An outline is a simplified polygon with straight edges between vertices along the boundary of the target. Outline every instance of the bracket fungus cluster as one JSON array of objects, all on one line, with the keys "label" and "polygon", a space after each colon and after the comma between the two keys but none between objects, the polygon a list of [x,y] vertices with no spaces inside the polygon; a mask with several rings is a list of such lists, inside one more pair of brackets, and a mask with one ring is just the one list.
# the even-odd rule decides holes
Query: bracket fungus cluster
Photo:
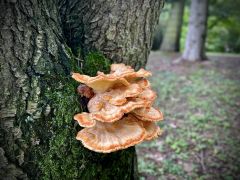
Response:
[{"label": "bracket fungus cluster", "polygon": [[160,135],[162,131],[160,129],[155,123],[157,121],[163,120],[163,114],[152,106],[153,102],[156,98],[156,93],[151,89],[149,81],[145,78],[150,77],[151,73],[143,69],[136,72],[129,66],[122,64],[111,64],[111,73],[105,74],[99,71],[96,77],[92,77],[76,73],[72,73],[72,78],[81,83],[86,84],[78,86],[78,92],[82,95],[90,99],[87,106],[89,111],[74,115],[74,119],[84,128],[78,132],[76,139],[81,141],[85,147],[95,152],[108,153],[133,146],[145,140],[150,140]]}]

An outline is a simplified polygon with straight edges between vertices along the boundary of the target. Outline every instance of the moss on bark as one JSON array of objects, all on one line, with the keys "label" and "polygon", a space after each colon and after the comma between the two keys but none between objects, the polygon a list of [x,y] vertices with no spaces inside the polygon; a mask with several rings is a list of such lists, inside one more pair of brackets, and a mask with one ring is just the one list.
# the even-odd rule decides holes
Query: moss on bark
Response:
[{"label": "moss on bark", "polygon": [[[77,95],[76,90],[78,83],[76,82],[69,76],[59,74],[56,76],[46,76],[43,78],[45,90],[41,96],[43,102],[40,106],[45,107],[40,119],[29,125],[29,122],[23,125],[26,130],[24,139],[29,142],[27,144],[35,143],[35,145],[30,147],[29,151],[31,155],[32,163],[28,163],[24,168],[32,168],[32,172],[29,172],[30,177],[34,179],[36,175],[42,179],[80,179],[78,178],[89,179],[93,178],[100,179],[136,179],[136,170],[132,161],[136,160],[134,147],[128,149],[124,151],[120,151],[108,154],[95,153],[83,147],[80,142],[75,139],[76,133],[80,128],[78,124],[74,122],[73,115],[80,112],[85,108],[82,99]],[[109,71],[110,61],[99,53],[91,53],[88,57],[88,69],[84,69],[93,75],[94,70],[104,70],[105,72]],[[71,65],[72,69],[77,69],[77,63]],[[71,53],[71,55],[74,60],[74,56]]]},{"label": "moss on bark", "polygon": [[84,74],[90,75],[91,76],[95,76],[99,70],[100,71],[105,73],[109,73],[110,69],[110,67],[111,61],[105,57],[102,53],[98,52],[90,52],[86,57],[83,66],[83,70]]}]

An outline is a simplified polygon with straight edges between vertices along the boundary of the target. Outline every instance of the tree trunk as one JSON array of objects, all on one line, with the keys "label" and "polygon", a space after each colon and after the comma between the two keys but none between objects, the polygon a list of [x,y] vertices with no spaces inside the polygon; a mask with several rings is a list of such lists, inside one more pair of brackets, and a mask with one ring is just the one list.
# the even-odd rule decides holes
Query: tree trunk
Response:
[{"label": "tree trunk", "polygon": [[190,10],[190,19],[189,23],[187,36],[185,45],[185,49],[183,54],[182,59],[186,60],[191,61],[203,60],[206,59],[205,52],[205,46],[204,48],[207,29],[207,24],[208,4],[208,0],[200,0],[202,1],[196,0],[192,0]]},{"label": "tree trunk", "polygon": [[64,34],[67,39],[67,44],[72,48],[74,53],[78,52],[77,47],[81,47],[81,55],[84,56],[90,51],[100,50],[107,57],[112,60],[119,63],[121,62],[134,66],[138,69],[146,64],[152,43],[152,36],[155,24],[159,17],[160,9],[163,4],[163,0],[143,0],[139,1],[135,0],[128,0],[122,1],[118,0],[98,1],[97,0],[88,2],[82,1],[72,0],[63,8],[61,4],[61,15],[63,23]]},{"label": "tree trunk", "polygon": [[181,29],[182,25],[184,8],[184,4],[185,0],[176,0],[178,1],[173,1],[170,15],[165,33],[163,37],[163,41],[161,45],[161,50],[164,51],[170,51],[175,52],[179,51],[180,45]]},{"label": "tree trunk", "polygon": [[[99,51],[106,55],[113,62],[122,62],[132,65],[137,68],[144,66],[147,60],[151,43],[151,36],[163,2],[159,0],[131,1],[94,1],[72,0],[68,1],[30,0],[19,1],[15,0],[2,0],[0,6],[0,79],[1,85],[0,94],[0,179],[122,179],[137,179],[136,155],[134,147],[108,154],[95,153],[84,148],[75,138],[76,132],[79,130],[72,118],[74,114],[85,109],[86,104],[79,98],[75,91],[78,84],[70,78],[70,71],[81,71],[79,64],[85,61],[88,53]],[[98,71],[102,68],[100,64]]]}]

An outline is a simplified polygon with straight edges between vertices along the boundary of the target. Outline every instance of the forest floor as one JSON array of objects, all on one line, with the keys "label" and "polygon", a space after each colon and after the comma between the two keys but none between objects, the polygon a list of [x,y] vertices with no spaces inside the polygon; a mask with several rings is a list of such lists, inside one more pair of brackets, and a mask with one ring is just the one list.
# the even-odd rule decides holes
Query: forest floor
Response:
[{"label": "forest floor", "polygon": [[161,180],[202,179],[213,180],[224,179],[228,180],[235,179],[240,179],[240,56],[235,56],[209,55],[210,61],[206,61],[198,63],[192,63],[182,62],[178,64],[171,63],[180,55],[158,52],[152,52],[149,58],[147,69],[151,71],[153,75],[150,79],[153,89],[157,90],[158,96],[155,105],[160,108],[164,115],[164,120],[158,124],[164,131],[163,135],[157,138],[156,140],[143,143],[137,146],[138,162],[138,166],[141,179],[152,180]]}]

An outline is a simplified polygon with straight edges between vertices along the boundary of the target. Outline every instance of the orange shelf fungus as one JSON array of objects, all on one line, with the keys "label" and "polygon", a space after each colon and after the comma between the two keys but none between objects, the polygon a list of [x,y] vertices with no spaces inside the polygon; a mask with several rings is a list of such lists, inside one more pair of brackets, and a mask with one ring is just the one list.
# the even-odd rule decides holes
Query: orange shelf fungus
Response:
[{"label": "orange shelf fungus", "polygon": [[74,116],[74,118],[83,129],[78,132],[76,139],[81,141],[85,147],[95,152],[108,153],[133,146],[145,140],[150,140],[162,134],[162,130],[156,125],[157,121],[163,120],[163,113],[152,107],[152,105],[157,96],[155,92],[151,89],[149,81],[145,78],[152,76],[150,72],[143,69],[136,71],[132,68],[123,64],[112,64],[110,74],[105,74],[101,72],[97,72],[97,76],[93,77],[76,73],[72,73],[72,78],[79,82],[80,82],[86,85],[80,85],[77,90],[79,94],[90,99],[88,103],[88,112],[79,113]]},{"label": "orange shelf fungus", "polygon": [[113,123],[107,123],[97,122],[95,126],[90,128],[84,128],[83,130],[79,131],[76,138],[82,142],[85,147],[93,151],[97,152],[108,153],[133,146],[139,143],[145,139],[146,132],[142,125],[141,121],[137,120],[134,116],[130,115],[128,115],[120,120]]},{"label": "orange shelf fungus", "polygon": [[88,105],[88,109],[90,113],[90,116],[94,119],[103,122],[114,122],[119,120],[120,119],[126,114],[137,108],[146,107],[150,104],[145,100],[138,98],[133,98],[129,100],[125,103],[121,105],[118,106],[110,104],[109,102],[100,98],[96,100],[95,99],[96,96],[89,101]]},{"label": "orange shelf fungus", "polygon": [[106,75],[102,73],[95,77],[91,77],[86,75],[82,75],[78,73],[72,73],[72,78],[73,78],[77,81],[87,85],[87,86],[91,88],[96,92],[103,92],[112,87],[116,84],[121,84],[127,86],[130,84],[127,80],[121,77],[120,77],[113,75]]}]

